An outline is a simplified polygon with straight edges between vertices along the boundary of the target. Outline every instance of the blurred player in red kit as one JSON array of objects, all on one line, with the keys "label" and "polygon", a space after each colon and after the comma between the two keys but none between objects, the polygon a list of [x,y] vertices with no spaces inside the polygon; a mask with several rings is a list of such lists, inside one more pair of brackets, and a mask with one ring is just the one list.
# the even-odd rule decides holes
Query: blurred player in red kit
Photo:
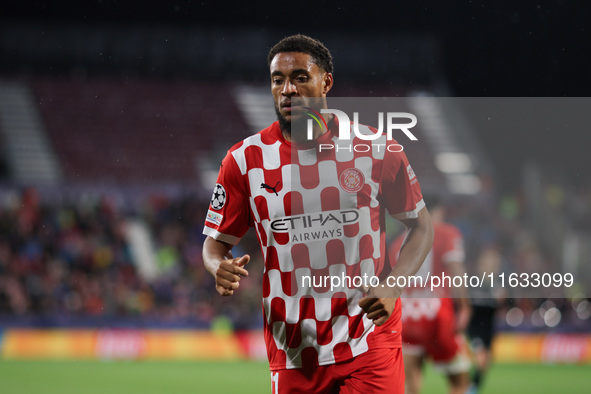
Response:
[{"label": "blurred player in red kit", "polygon": [[[404,393],[404,379],[400,330],[400,288],[376,286],[359,288],[347,286],[334,291],[302,284],[302,274],[360,275],[369,274],[384,280],[390,276],[409,276],[417,271],[431,247],[433,231],[429,214],[425,207],[418,182],[403,152],[373,151],[365,153],[315,149],[320,144],[336,144],[339,127],[337,117],[324,114],[325,129],[320,121],[313,125],[313,142],[294,130],[291,124],[304,118],[302,108],[313,108],[317,113],[326,106],[326,95],[334,84],[332,57],[323,44],[307,36],[295,35],[282,40],[270,50],[268,57],[272,93],[278,120],[267,128],[233,146],[223,161],[205,222],[204,265],[215,278],[217,292],[226,297],[238,292],[241,277],[247,276],[248,255],[233,257],[231,250],[251,226],[255,229],[264,259],[263,285],[264,333],[271,372],[272,393]],[[393,269],[386,263],[384,215],[386,211],[408,227],[408,236],[400,252],[399,264]],[[396,144],[382,137],[383,144]],[[365,125],[364,132],[376,133]]]},{"label": "blurred player in red kit", "polygon": [[[471,311],[468,292],[465,287],[442,287],[435,293],[431,293],[430,286],[406,288],[402,299],[403,349],[406,378],[406,394],[415,394],[421,391],[422,369],[426,356],[433,361],[436,369],[440,370],[447,375],[450,386],[450,394],[464,394],[470,385],[469,369],[470,363],[468,348],[463,334],[470,320]],[[445,222],[445,210],[436,197],[428,196],[425,200],[431,215],[434,228],[434,240],[433,247],[417,275],[425,278],[444,275],[453,276],[462,276],[465,272],[463,238],[458,228]],[[395,266],[404,237],[403,233],[389,247],[390,262]]]}]

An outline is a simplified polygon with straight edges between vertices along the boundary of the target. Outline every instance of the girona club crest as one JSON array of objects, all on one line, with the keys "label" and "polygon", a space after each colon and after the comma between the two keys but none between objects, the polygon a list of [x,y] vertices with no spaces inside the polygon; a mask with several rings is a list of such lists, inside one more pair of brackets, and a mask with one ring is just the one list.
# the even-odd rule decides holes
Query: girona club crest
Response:
[{"label": "girona club crest", "polygon": [[341,173],[339,181],[341,188],[347,192],[351,193],[355,193],[361,190],[365,182],[363,173],[359,170],[355,168],[349,168]]}]

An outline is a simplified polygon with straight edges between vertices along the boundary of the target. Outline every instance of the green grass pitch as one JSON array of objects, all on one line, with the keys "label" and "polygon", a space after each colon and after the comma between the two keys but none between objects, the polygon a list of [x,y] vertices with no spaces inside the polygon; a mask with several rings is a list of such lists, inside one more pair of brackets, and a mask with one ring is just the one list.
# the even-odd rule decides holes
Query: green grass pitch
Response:
[{"label": "green grass pitch", "polygon": [[[242,361],[229,362],[99,361],[13,361],[1,360],[0,365],[0,394],[105,394],[154,394],[158,393],[173,394],[198,393],[202,394],[235,393],[270,393],[270,375],[266,363]],[[591,393],[591,365],[529,365],[503,364],[493,366],[486,380],[482,394],[553,393]],[[445,382],[442,376],[428,368],[425,372],[424,393],[446,393]]]}]

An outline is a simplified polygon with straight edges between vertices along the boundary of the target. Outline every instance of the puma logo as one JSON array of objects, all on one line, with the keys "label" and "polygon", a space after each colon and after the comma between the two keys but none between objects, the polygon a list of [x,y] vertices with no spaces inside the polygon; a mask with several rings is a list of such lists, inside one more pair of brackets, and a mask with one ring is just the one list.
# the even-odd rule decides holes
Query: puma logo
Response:
[{"label": "puma logo", "polygon": [[280,183],[280,181],[278,181],[274,187],[268,185],[262,182],[260,188],[263,188],[273,192],[278,196],[278,193],[276,189],[277,187]]}]

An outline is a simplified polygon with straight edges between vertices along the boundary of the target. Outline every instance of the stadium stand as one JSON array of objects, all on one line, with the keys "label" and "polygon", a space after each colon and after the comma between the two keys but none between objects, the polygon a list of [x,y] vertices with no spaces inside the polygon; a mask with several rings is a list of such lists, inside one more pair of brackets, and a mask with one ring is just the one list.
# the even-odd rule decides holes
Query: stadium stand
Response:
[{"label": "stadium stand", "polygon": [[246,127],[231,95],[231,91],[223,84],[188,82],[169,83],[133,80],[124,81],[111,79],[79,81],[61,79],[38,78],[31,82],[48,133],[62,164],[68,181],[87,180],[125,182],[174,181],[195,181],[199,176],[196,158],[215,148],[217,142],[239,139],[240,134]]},{"label": "stadium stand", "polygon": [[[48,138],[55,150],[65,177],[63,183],[53,188],[41,185],[23,189],[16,183],[3,186],[1,195],[0,280],[0,325],[134,325],[207,326],[217,314],[229,315],[238,327],[259,327],[259,295],[255,278],[246,286],[238,304],[214,296],[212,281],[202,266],[200,252],[202,226],[209,195],[199,182],[198,159],[218,153],[250,132],[244,107],[240,107],[236,85],[218,82],[99,79],[62,79],[38,76],[29,82]],[[527,266],[532,258],[543,262],[556,258],[542,249],[526,226],[525,208],[519,198],[499,199],[495,193],[485,187],[478,196],[455,199],[451,218],[465,234],[470,261],[475,261],[481,249],[493,242],[497,243],[506,259]],[[142,277],[124,228],[133,219],[143,224],[152,238],[152,252],[159,270],[156,279]],[[424,185],[433,189],[444,183],[444,176],[434,163],[432,145],[407,143],[405,149]],[[527,315],[520,327],[513,327],[500,317],[499,324],[507,329],[541,330],[531,316],[538,312],[544,300],[530,302],[514,301]],[[349,85],[334,94],[406,96],[409,92],[401,88],[379,88]],[[578,331],[585,326],[586,307],[578,302],[570,310],[566,303],[559,303],[565,320],[572,321]],[[179,192],[173,195],[157,188],[134,189],[132,185],[156,185],[160,182],[177,183]],[[571,207],[555,207],[560,217],[560,209],[584,211],[589,204],[583,191],[574,197],[580,203]],[[573,212],[562,216],[571,218],[572,227],[586,228],[585,216]],[[91,191],[79,184],[99,184],[104,182],[112,186]],[[412,99],[406,99],[404,110],[412,111]],[[422,125],[417,125],[417,135],[426,135]]]},{"label": "stadium stand", "polygon": [[[44,203],[36,189],[28,188],[20,192],[4,193],[0,221],[0,326],[49,327],[71,326],[96,327],[207,327],[218,313],[231,317],[237,327],[258,327],[260,321],[258,288],[246,284],[244,304],[239,307],[212,293],[213,281],[203,268],[200,249],[202,220],[207,202],[193,196],[172,200],[157,196],[145,199],[145,205],[138,207],[132,212],[126,211],[108,198],[88,199],[54,205]],[[154,240],[154,251],[159,273],[156,279],[148,281],[139,274],[124,229],[130,217],[138,217],[148,224]]]},{"label": "stadium stand", "polygon": [[[240,285],[241,297],[219,298],[201,260],[202,228],[211,187],[202,163],[217,167],[219,157],[234,143],[258,128],[250,128],[248,111],[241,106],[236,89],[246,80],[268,94],[264,63],[260,58],[272,36],[260,31],[250,35],[233,32],[221,47],[209,31],[151,30],[149,34],[133,29],[133,39],[123,40],[131,31],[88,27],[68,29],[35,27],[26,34],[27,28],[14,24],[4,28],[0,51],[9,60],[7,72],[33,70],[33,76],[12,78],[28,86],[50,145],[58,160],[64,178],[52,186],[18,181],[5,151],[7,179],[0,187],[0,328],[13,327],[126,327],[209,328],[218,316],[228,317],[236,328],[261,328],[260,285],[262,269],[255,241],[241,246],[254,257],[249,266],[251,276]],[[404,110],[416,112],[416,92],[435,97],[434,75],[438,73],[431,41],[383,38],[354,42],[359,58],[347,59],[351,43],[334,33],[327,41],[335,44],[339,83],[331,93],[337,97],[407,97]],[[483,248],[495,243],[505,259],[523,267],[556,263],[560,257],[550,252],[527,220],[528,199],[521,190],[506,192],[494,179],[481,179],[482,187],[475,196],[455,196],[449,219],[460,227],[467,242],[468,264],[476,260]],[[510,299],[496,319],[499,328],[507,331],[544,332],[548,330],[571,332],[590,332],[591,306],[585,293],[559,294],[570,299]],[[564,233],[571,236],[576,262],[589,260],[590,197],[588,186],[570,197],[574,204],[556,204],[556,198],[550,198],[554,216],[568,217]],[[446,178],[433,159],[442,142],[404,145],[424,189],[449,195]],[[140,222],[151,235],[151,248],[159,274],[154,278],[145,278],[136,263],[125,228],[131,221]],[[455,151],[477,152],[474,147],[457,144],[457,134],[445,139]],[[77,56],[71,63],[54,42],[68,42]],[[550,327],[543,318],[554,308],[561,312],[561,323]],[[167,46],[161,38],[166,35],[177,41],[178,46]],[[0,140],[6,149],[5,128],[0,123]],[[473,155],[478,166],[484,161],[486,152]],[[416,134],[426,136],[430,132],[420,123]],[[161,183],[176,185],[174,190],[160,187]],[[385,80],[371,79],[375,75],[385,75]],[[367,64],[365,57],[380,55]],[[519,307],[521,319],[512,319]],[[453,124],[446,130],[452,133],[457,129]]]}]

